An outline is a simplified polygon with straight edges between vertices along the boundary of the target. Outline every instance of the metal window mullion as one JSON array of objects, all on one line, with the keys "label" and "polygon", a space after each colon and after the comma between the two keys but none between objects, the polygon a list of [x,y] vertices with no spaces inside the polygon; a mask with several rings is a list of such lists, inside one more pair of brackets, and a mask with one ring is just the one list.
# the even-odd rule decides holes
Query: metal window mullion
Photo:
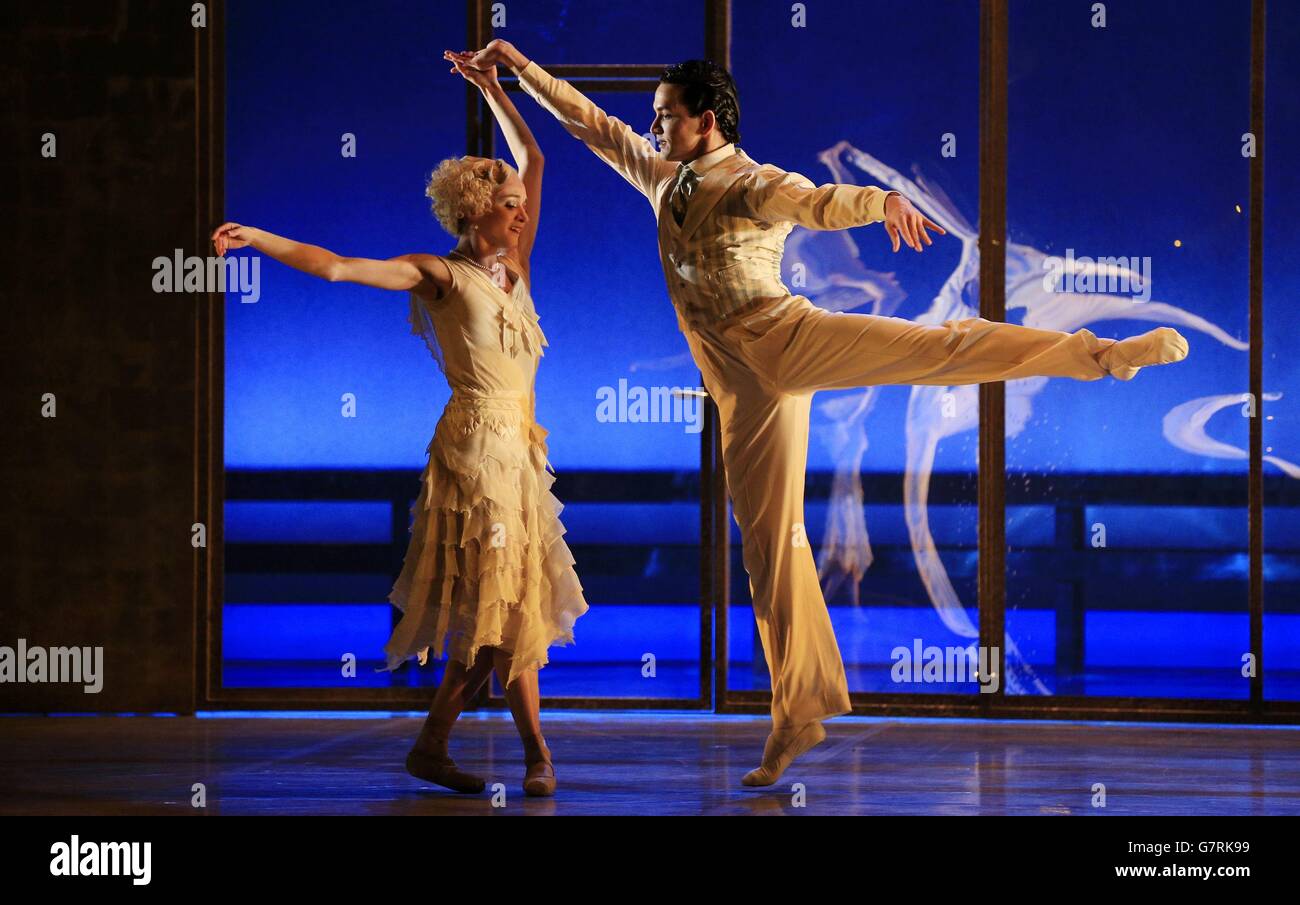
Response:
[{"label": "metal window mullion", "polygon": [[1249,624],[1250,650],[1255,654],[1255,671],[1250,683],[1251,708],[1257,713],[1263,712],[1264,655],[1263,644],[1263,502],[1262,443],[1263,285],[1264,127],[1264,98],[1266,21],[1266,0],[1251,0],[1251,23],[1250,128],[1255,138],[1255,155],[1250,159],[1249,176],[1250,206],[1249,241],[1249,391],[1254,402],[1253,416],[1249,420]]},{"label": "metal window mullion", "polygon": [[[1006,234],[1008,13],[1006,0],[981,0],[980,11],[979,192],[980,314],[990,321],[1005,321],[1005,238]],[[1005,511],[1005,382],[979,384],[978,551],[978,604],[981,646],[990,651],[996,648],[997,693],[979,695],[985,704],[1005,697],[1006,660],[1005,656],[1006,552]]]}]

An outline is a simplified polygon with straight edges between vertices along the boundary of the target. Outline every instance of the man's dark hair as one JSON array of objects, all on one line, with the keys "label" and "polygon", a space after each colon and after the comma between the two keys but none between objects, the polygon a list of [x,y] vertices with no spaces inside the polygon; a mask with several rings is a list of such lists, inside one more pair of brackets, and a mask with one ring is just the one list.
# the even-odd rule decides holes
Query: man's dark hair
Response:
[{"label": "man's dark hair", "polygon": [[699,117],[706,109],[714,112],[720,132],[728,142],[739,143],[740,135],[738,130],[739,108],[736,88],[733,78],[726,69],[710,60],[690,60],[665,67],[659,82],[683,86],[682,96],[684,104],[692,116]]}]

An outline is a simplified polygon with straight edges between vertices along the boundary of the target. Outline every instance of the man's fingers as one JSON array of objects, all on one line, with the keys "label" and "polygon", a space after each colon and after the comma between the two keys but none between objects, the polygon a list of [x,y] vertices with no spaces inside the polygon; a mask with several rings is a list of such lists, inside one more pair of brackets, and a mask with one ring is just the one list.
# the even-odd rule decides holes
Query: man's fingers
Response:
[{"label": "man's fingers", "polygon": [[934,223],[927,218],[924,219],[924,224],[931,229],[936,231],[937,233],[946,235],[946,231],[937,224]]},{"label": "man's fingers", "polygon": [[918,244],[914,232],[914,226],[909,218],[904,218],[902,227],[909,246],[914,250],[918,250]]},{"label": "man's fingers", "polygon": [[900,245],[897,227],[892,224],[887,223],[886,226],[887,232],[892,242],[892,251],[896,253],[899,249]]}]

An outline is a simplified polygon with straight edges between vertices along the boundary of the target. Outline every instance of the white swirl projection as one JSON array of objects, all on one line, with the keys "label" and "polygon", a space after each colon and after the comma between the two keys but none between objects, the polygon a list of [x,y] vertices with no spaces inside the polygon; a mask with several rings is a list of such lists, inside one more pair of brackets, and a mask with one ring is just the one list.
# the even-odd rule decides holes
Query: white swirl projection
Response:
[{"label": "white swirl projection", "polygon": [[[927,507],[929,481],[940,440],[978,428],[978,387],[968,385],[951,387],[912,386],[906,416],[905,517],[917,570],[940,620],[958,637],[978,640],[978,628],[952,586],[930,531]],[[828,593],[850,579],[855,603],[860,582],[873,559],[862,506],[861,461],[868,444],[865,422],[879,388],[871,387],[817,406],[830,421],[820,431],[837,463],[823,542],[818,554],[819,574]],[[1009,242],[1006,263],[1007,310],[1024,309],[1024,325],[1070,332],[1097,321],[1124,318],[1178,325],[1203,333],[1229,347],[1243,352],[1250,347],[1215,324],[1173,305],[1102,293],[1061,292],[1044,285],[1046,253],[1024,245]],[[845,141],[818,155],[836,182],[857,183],[850,166],[866,174],[866,182],[899,190],[962,246],[960,259],[926,312],[915,318],[917,323],[940,324],[947,320],[978,316],[978,234],[942,190],[928,184],[918,172],[915,182]],[[797,263],[812,273],[806,294],[816,294],[821,286],[865,285],[863,303],[871,313],[892,314],[878,299],[898,304],[898,286],[891,276],[865,270],[854,251],[836,272],[824,272],[825,253],[809,253],[824,242],[837,249],[844,247],[829,234],[797,230],[788,245]],[[1238,395],[1205,400],[1180,405],[1164,417],[1164,433],[1171,443],[1192,453],[1241,458],[1246,453],[1206,437],[1202,426],[1218,400],[1242,401]],[[1046,385],[1047,377],[1006,381],[1007,437],[1020,434],[1032,413],[1032,400]],[[1123,266],[1059,258],[1059,271],[1109,285],[1140,282],[1142,275]],[[1008,637],[1006,687],[1011,694],[1051,693],[1020,654],[1014,640]],[[843,310],[855,307],[841,290],[827,307]],[[1271,456],[1266,458],[1295,478],[1300,472],[1293,464]]]},{"label": "white swirl projection", "polygon": [[[1251,416],[1248,407],[1250,400],[1249,394],[1225,394],[1194,399],[1175,407],[1165,415],[1162,427],[1164,436],[1172,445],[1189,452],[1209,457],[1231,459],[1248,459],[1248,451],[1208,436],[1205,430],[1206,423],[1216,412],[1231,406],[1240,405],[1244,416]],[[1272,463],[1291,478],[1300,479],[1300,466],[1272,455],[1263,455],[1263,461]],[[1262,401],[1275,401],[1281,398],[1282,393],[1262,393]]]}]

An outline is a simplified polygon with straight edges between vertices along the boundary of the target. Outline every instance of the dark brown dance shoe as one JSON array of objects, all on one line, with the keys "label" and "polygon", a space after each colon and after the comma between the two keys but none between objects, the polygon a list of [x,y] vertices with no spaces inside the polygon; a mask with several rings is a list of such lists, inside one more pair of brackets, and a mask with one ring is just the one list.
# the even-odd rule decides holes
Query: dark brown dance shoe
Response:
[{"label": "dark brown dance shoe", "polygon": [[461,793],[481,793],[485,787],[485,781],[481,778],[460,770],[449,756],[439,756],[413,749],[406,756],[405,768],[410,775]]}]

